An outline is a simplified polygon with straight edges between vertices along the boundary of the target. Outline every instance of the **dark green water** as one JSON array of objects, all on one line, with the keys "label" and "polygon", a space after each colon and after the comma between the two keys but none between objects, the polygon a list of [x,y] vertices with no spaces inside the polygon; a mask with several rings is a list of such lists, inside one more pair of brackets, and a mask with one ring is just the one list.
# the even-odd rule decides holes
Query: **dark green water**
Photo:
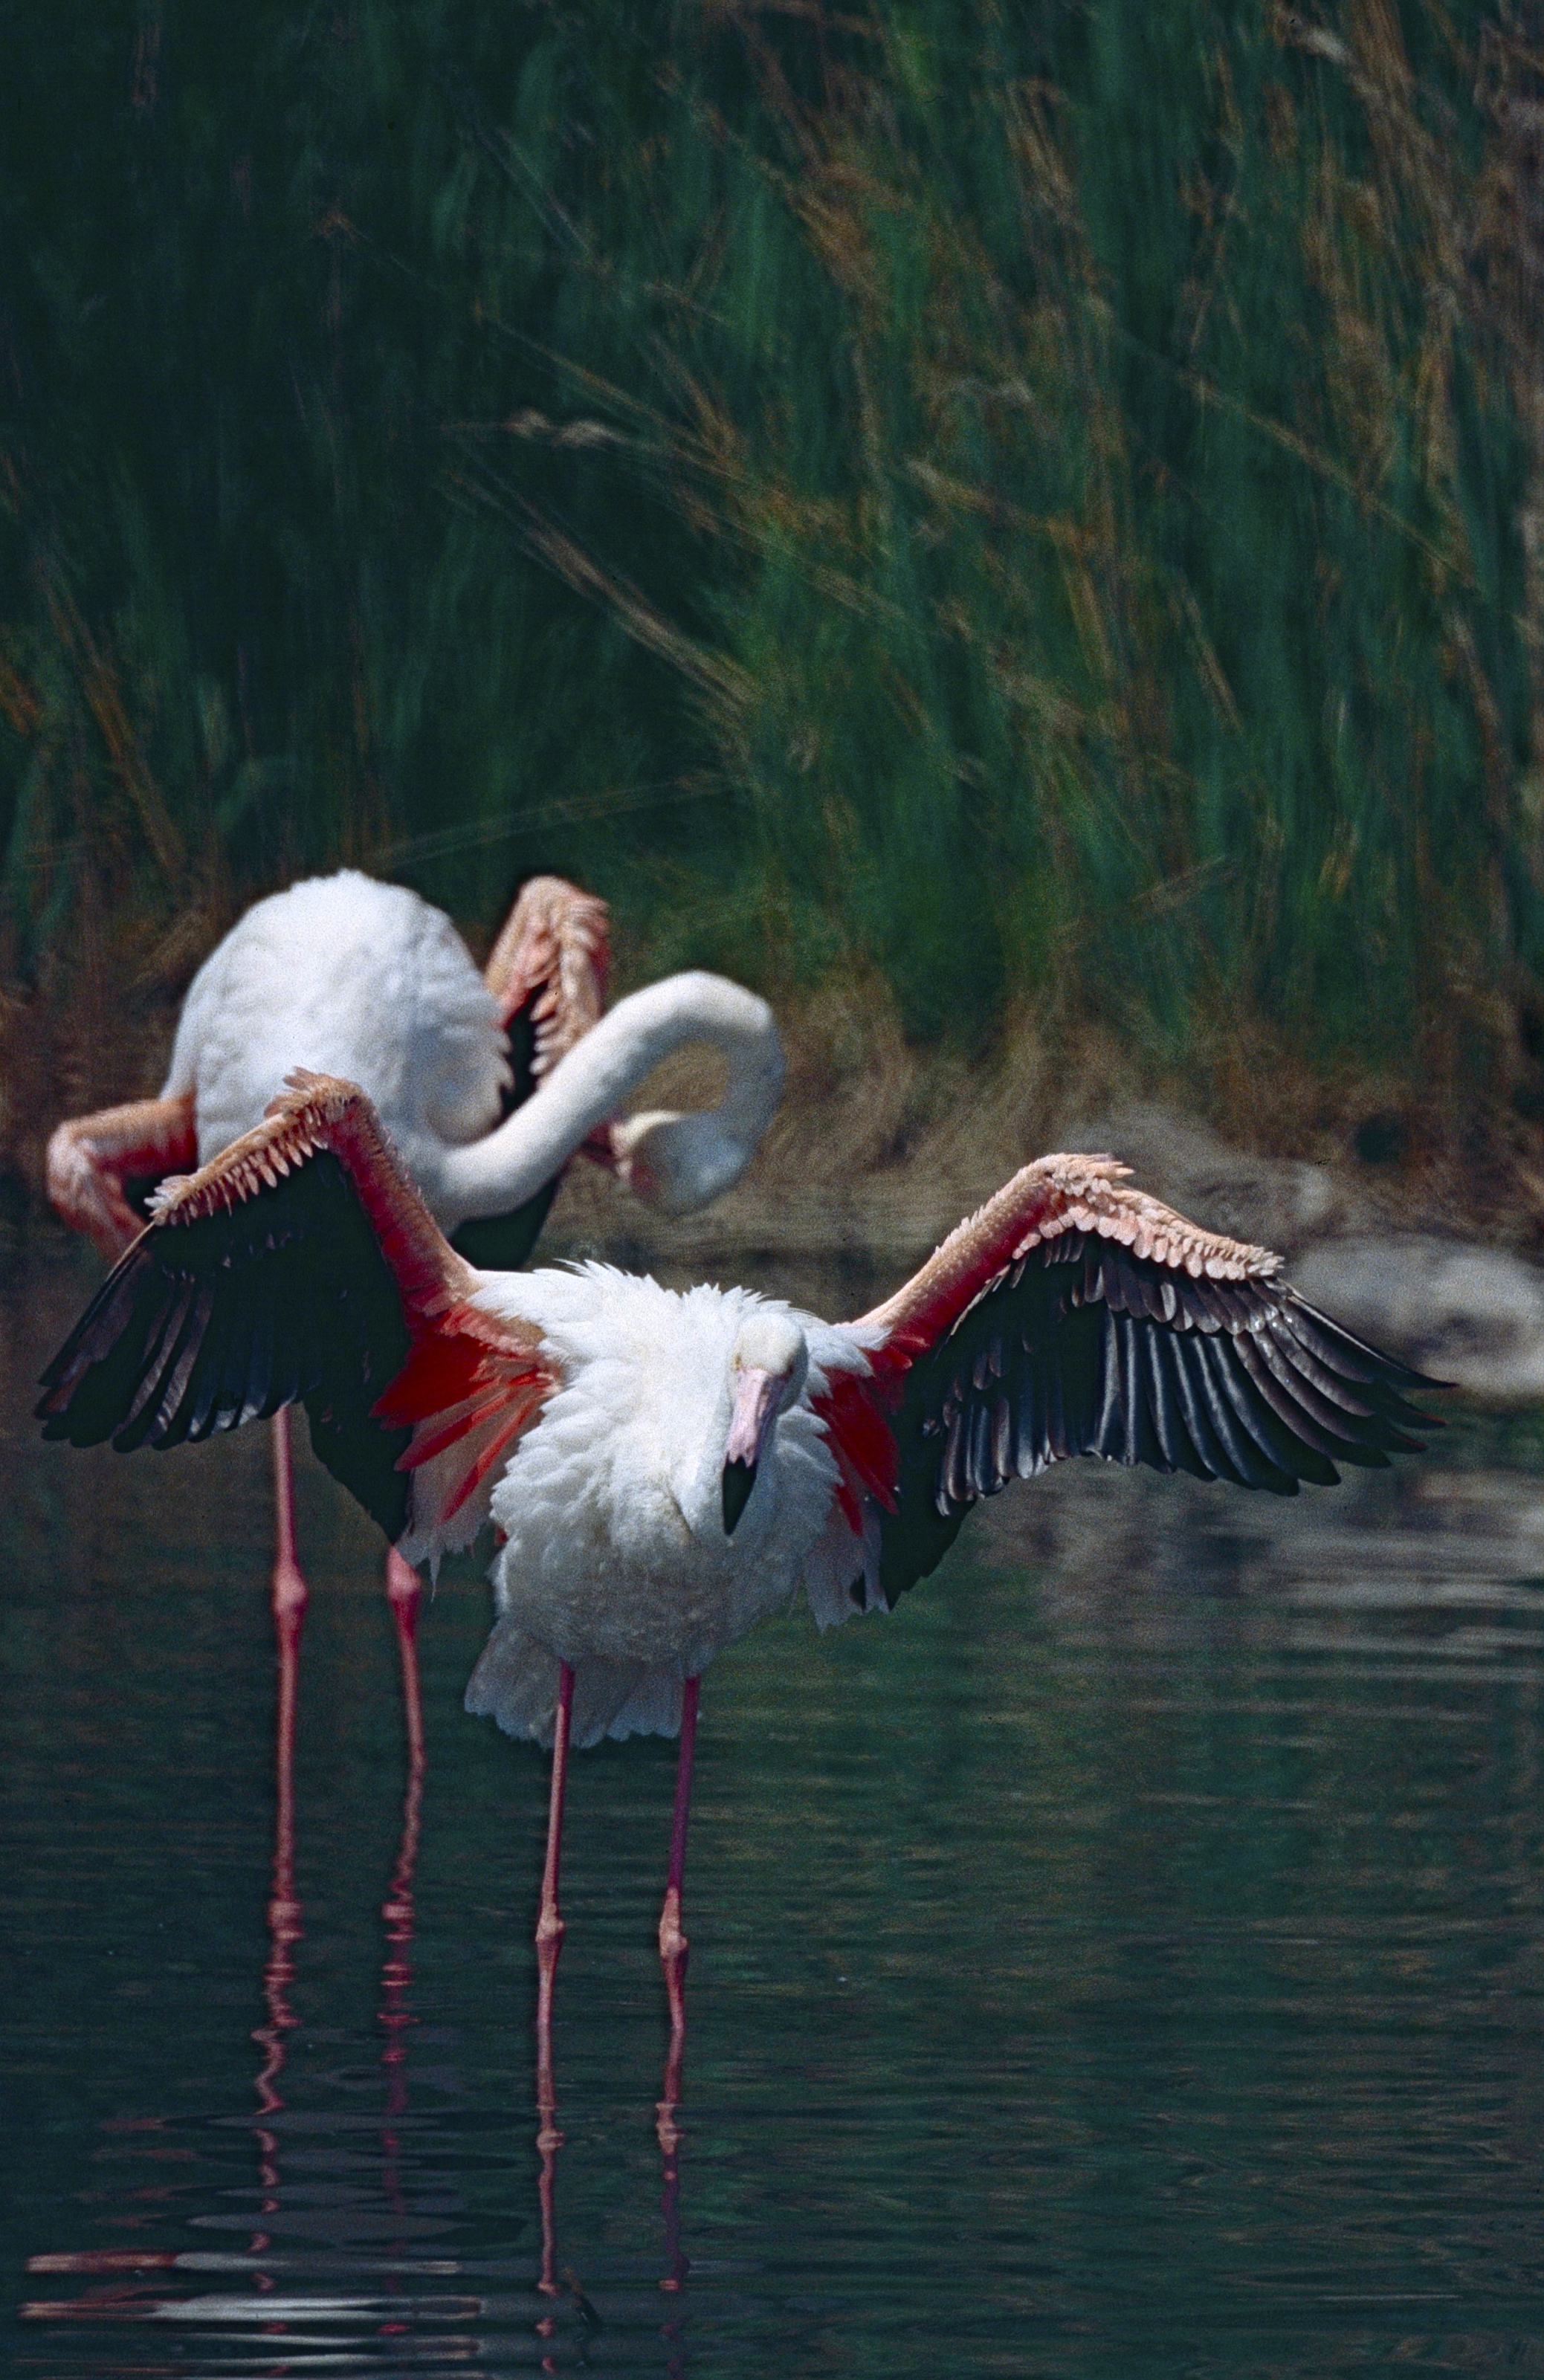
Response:
[{"label": "dark green water", "polygon": [[1295,1506],[1079,1467],[1003,1500],[899,1614],[820,1640],[803,1617],[766,1630],[709,1673],[688,1877],[689,2024],[674,2240],[654,2130],[665,2034],[653,1935],[668,1833],[674,1748],[629,1743],[575,1762],[556,2046],[563,2131],[554,2196],[561,2297],[542,2297],[530,2032],[545,1763],[459,1711],[487,1606],[473,1568],[446,1575],[421,1630],[430,1755],[412,1895],[392,1895],[405,1781],[393,1645],[369,1529],[309,1465],[302,1482],[303,1546],[314,1592],[301,1672],[293,1973],[271,1973],[272,1706],[264,1434],[173,1457],[83,1457],[36,1444],[20,1418],[29,1384],[90,1275],[43,1250],[17,1267],[4,1311],[4,2181],[0,2320],[12,2369],[44,2375],[616,2370],[785,2375],[1518,2374],[1544,2370],[1543,1478],[1434,1463]]}]

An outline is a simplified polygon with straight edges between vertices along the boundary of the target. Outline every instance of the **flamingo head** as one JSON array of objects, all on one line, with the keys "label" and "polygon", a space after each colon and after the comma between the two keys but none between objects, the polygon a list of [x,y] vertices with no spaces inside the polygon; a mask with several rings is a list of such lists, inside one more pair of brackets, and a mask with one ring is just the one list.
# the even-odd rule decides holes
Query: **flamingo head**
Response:
[{"label": "flamingo head", "polygon": [[717,1111],[686,1113],[664,1111],[648,1111],[630,1114],[609,1126],[609,1160],[621,1179],[646,1204],[667,1215],[679,1216],[698,1211],[734,1186],[745,1172],[757,1141],[726,1129]]},{"label": "flamingo head", "polygon": [[803,1331],[787,1311],[768,1307],[753,1309],[739,1328],[731,1355],[729,1370],[730,1415],[722,1474],[722,1512],[725,1536],[733,1536],[754,1488],[758,1468],[780,1415],[791,1408],[802,1391],[808,1368],[808,1351]]}]

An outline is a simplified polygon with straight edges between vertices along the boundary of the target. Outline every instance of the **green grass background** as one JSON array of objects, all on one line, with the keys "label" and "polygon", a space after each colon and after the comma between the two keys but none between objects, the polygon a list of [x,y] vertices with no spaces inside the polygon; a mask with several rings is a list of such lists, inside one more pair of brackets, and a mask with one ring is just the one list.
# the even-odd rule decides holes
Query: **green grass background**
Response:
[{"label": "green grass background", "polygon": [[12,1105],[103,1097],[141,1073],[140,1030],[243,902],[299,870],[353,861],[404,878],[485,932],[521,872],[555,865],[611,899],[632,966],[715,963],[796,1002],[841,973],[869,986],[916,1045],[981,1055],[1027,1029],[1066,1053],[1091,1029],[1247,1123],[1316,1083],[1366,1084],[1443,1115],[1543,1113],[1544,37],[1526,6],[1355,0],[1293,10],[1235,0],[888,0],[666,6],[643,0],[355,0],[214,10],[171,0],[13,0],[0,118],[0,954]]}]

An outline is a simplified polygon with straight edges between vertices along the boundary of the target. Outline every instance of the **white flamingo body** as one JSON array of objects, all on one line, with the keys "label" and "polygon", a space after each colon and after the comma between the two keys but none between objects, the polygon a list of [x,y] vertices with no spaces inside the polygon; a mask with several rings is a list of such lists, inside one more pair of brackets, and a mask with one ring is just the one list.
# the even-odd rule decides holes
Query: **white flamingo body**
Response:
[{"label": "white flamingo body", "polygon": [[[406,1169],[443,1230],[513,1210],[536,1195],[595,1132],[611,1126],[610,1160],[649,1202],[680,1213],[709,1203],[739,1178],[777,1106],[784,1066],[774,1023],[766,1002],[726,979],[698,971],[677,975],[621,1001],[568,1049],[523,1105],[499,1124],[501,1099],[512,1077],[497,1002],[448,917],[407,890],[346,871],[300,883],[253,906],[205,963],[185,1002],[163,1099],[194,1100],[199,1162],[205,1163],[258,1123],[296,1065],[356,1082],[369,1095]],[[729,1089],[719,1108],[693,1116],[650,1114],[613,1123],[632,1091],[660,1060],[693,1038],[715,1042],[731,1060]]]},{"label": "white flamingo body", "polygon": [[[835,1374],[869,1375],[861,1335],[742,1289],[698,1287],[681,1294],[598,1263],[483,1280],[469,1302],[491,1315],[535,1324],[556,1386],[492,1488],[487,1507],[503,1540],[492,1568],[498,1618],[468,1694],[468,1708],[494,1716],[507,1732],[550,1741],[560,1664],[575,1670],[574,1742],[678,1729],[683,1682],[803,1589],[822,1625],[852,1613],[851,1583],[864,1569],[862,1537],[838,1506],[839,1472],[818,1406]],[[736,1350],[749,1330],[780,1325],[806,1349],[808,1368],[762,1453],[747,1505],[732,1534],[725,1533],[721,1491]],[[450,1524],[402,1541],[409,1560],[471,1540],[482,1512],[469,1502]],[[437,1484],[425,1465],[423,1504],[435,1508]]]},{"label": "white flamingo body", "polygon": [[[48,1148],[49,1194],[60,1214],[115,1257],[140,1227],[124,1196],[123,1182],[204,1165],[257,1124],[298,1065],[357,1083],[369,1096],[415,1186],[444,1231],[516,1212],[551,1184],[580,1148],[614,1171],[640,1197],[670,1213],[688,1213],[720,1196],[745,1171],[779,1102],[784,1065],[774,1020],[765,1002],[727,979],[700,971],[679,974],[628,996],[603,1015],[604,905],[553,878],[527,886],[482,976],[448,917],[409,891],[348,871],[302,881],[250,908],[198,972],[185,1002],[162,1097],[61,1124]],[[703,1113],[622,1113],[638,1086],[662,1059],[694,1040],[716,1046],[728,1062],[722,1101]],[[512,1075],[505,1021],[524,1008],[535,1018],[532,1094],[499,1121]]]},{"label": "white flamingo body", "polygon": [[184,1002],[163,1098],[194,1098],[199,1162],[206,1163],[259,1121],[298,1063],[356,1080],[367,1090],[407,1169],[436,1213],[440,1153],[491,1132],[511,1076],[499,1005],[448,917],[408,890],[350,870],[298,883],[250,907],[200,969]]}]

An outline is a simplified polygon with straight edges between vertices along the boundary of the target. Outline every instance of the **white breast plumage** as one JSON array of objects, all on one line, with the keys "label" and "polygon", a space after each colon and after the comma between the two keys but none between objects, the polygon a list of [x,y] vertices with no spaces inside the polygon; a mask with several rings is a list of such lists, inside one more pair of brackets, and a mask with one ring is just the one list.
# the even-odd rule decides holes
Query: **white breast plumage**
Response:
[{"label": "white breast plumage", "polygon": [[493,1567],[500,1623],[472,1686],[473,1707],[494,1709],[505,1726],[522,1729],[526,1704],[549,1707],[558,1659],[579,1670],[583,1703],[576,1707],[576,1742],[675,1724],[682,1681],[797,1592],[829,1520],[838,1469],[806,1395],[781,1415],[744,1515],[731,1536],[723,1526],[721,1487],[730,1355],[747,1317],[760,1307],[789,1315],[808,1334],[835,1338],[818,1321],[740,1290],[673,1292],[596,1263],[566,1271],[540,1271],[482,1293],[495,1312],[514,1290],[563,1382],[516,1450],[492,1498],[492,1516],[505,1538]]}]

